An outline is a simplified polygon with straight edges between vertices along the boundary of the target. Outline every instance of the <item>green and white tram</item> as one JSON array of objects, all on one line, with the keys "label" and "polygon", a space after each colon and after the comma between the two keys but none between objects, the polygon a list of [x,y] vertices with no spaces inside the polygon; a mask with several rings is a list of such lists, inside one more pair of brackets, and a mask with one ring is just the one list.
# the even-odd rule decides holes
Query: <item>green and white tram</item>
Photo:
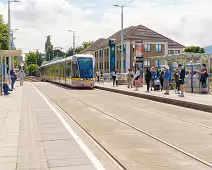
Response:
[{"label": "green and white tram", "polygon": [[50,63],[41,66],[41,76],[42,80],[47,81],[53,82],[66,85],[73,87],[88,87],[92,88],[94,87],[95,77],[95,71],[94,73],[95,65],[95,58],[93,55],[83,54],[78,54],[73,56]]}]

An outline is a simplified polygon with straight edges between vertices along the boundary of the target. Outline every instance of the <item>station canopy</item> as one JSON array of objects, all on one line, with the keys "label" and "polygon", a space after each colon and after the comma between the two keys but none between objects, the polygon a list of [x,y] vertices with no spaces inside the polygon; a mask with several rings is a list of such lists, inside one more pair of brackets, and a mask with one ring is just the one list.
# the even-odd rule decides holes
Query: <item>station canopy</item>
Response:
[{"label": "station canopy", "polygon": [[10,57],[21,56],[22,54],[22,50],[0,50],[0,57]]},{"label": "station canopy", "polygon": [[182,53],[178,54],[174,54],[161,56],[150,57],[152,58],[160,60],[165,60],[172,61],[181,60],[196,59],[207,59],[205,58],[210,59],[212,59],[212,54],[200,53]]}]

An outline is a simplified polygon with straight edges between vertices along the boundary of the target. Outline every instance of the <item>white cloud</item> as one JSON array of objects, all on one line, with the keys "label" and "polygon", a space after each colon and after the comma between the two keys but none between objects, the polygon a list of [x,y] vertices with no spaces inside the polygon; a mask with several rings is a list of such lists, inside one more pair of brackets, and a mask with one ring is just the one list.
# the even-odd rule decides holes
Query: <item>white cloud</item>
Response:
[{"label": "white cloud", "polygon": [[[67,48],[72,45],[72,34],[66,30],[71,29],[76,30],[76,36],[82,35],[81,37],[76,39],[78,45],[82,43],[82,41],[93,40],[103,37],[107,37],[119,30],[121,25],[120,20],[120,10],[116,12],[116,8],[111,6],[114,4],[125,4],[129,0],[122,1],[124,0],[94,0],[91,2],[84,0],[74,0],[66,2],[60,15],[56,18],[58,12],[59,12],[64,0],[21,0],[21,3],[13,3],[11,6],[11,16],[12,28],[19,28],[21,30],[16,33],[16,46],[19,48],[23,48],[26,52],[30,49],[41,49],[43,52],[46,35],[52,35],[53,46]],[[204,46],[212,44],[211,40],[212,34],[211,30],[212,28],[212,9],[212,0],[133,0],[124,10],[124,27],[142,24],[166,36],[186,45],[199,45]],[[7,20],[7,5],[0,2],[0,13],[4,15],[6,22]],[[97,22],[103,20],[98,26]],[[56,17],[55,24],[52,23]]]}]

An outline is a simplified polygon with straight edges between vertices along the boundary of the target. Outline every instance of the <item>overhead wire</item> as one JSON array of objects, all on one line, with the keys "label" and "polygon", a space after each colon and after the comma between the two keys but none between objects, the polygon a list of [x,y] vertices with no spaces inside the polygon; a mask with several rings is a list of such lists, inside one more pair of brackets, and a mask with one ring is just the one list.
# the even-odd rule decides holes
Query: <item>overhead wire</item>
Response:
[{"label": "overhead wire", "polygon": [[68,0],[65,0],[57,14],[53,22],[53,26],[54,25],[57,19],[62,11],[64,6],[67,1]]},{"label": "overhead wire", "polygon": [[[107,17],[103,18],[103,20],[99,21],[91,27],[88,29],[84,31],[78,36],[75,38],[79,38],[79,39],[83,37],[81,36],[88,32],[92,30],[94,28],[102,23],[104,23],[102,22],[110,18],[113,14],[118,12],[120,9],[119,7],[118,9],[108,15]],[[130,0],[124,5],[123,6],[125,7],[134,0]]]}]

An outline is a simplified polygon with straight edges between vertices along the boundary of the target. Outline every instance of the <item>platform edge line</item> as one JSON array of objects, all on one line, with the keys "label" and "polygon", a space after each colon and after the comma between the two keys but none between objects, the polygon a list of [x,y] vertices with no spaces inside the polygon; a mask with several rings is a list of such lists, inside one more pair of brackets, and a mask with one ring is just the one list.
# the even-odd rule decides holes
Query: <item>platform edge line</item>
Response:
[{"label": "platform edge line", "polygon": [[73,137],[80,147],[91,161],[97,170],[105,170],[103,166],[100,162],[87,146],[85,144],[72,128],[71,128],[65,120],[60,114],[42,93],[30,82],[30,83],[33,87],[39,94],[47,104],[50,108],[57,116],[68,131]]}]

